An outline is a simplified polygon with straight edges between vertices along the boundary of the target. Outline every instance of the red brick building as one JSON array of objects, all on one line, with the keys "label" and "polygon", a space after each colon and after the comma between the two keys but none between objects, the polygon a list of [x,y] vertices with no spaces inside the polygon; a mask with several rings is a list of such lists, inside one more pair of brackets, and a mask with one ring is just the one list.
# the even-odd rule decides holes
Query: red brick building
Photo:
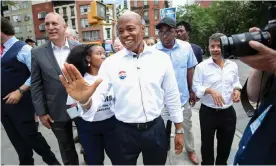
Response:
[{"label": "red brick building", "polygon": [[38,45],[40,45],[46,42],[47,38],[47,36],[45,32],[45,25],[44,23],[45,17],[48,13],[53,12],[53,7],[52,2],[45,2],[41,3],[35,4],[32,5],[33,21],[34,25],[35,37],[36,40]]},{"label": "red brick building", "polygon": [[103,26],[101,25],[93,26],[89,24],[88,25],[87,14],[90,9],[90,2],[92,1],[75,1],[76,5],[76,13],[77,19],[75,20],[79,21],[78,24],[78,28],[80,40],[80,42],[85,43],[103,42],[104,37],[103,36]]},{"label": "red brick building", "polygon": [[213,1],[208,1],[200,0],[196,0],[196,3],[202,7],[208,8],[211,4]]},{"label": "red brick building", "polygon": [[158,32],[155,28],[156,24],[160,21],[160,9],[165,8],[165,0],[160,0],[146,1],[148,0],[143,1],[135,0],[130,1],[131,11],[133,11],[141,15],[141,16],[145,21],[146,25],[145,30],[145,38],[151,37],[158,36]]}]

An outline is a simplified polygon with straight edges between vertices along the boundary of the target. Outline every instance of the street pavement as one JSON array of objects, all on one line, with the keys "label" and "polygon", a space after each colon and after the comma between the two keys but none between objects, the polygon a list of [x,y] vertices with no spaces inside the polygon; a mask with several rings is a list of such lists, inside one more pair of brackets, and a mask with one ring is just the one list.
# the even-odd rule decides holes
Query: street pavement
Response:
[{"label": "street pavement", "polygon": [[[242,107],[240,103],[234,105],[237,115],[237,122],[236,131],[234,139],[232,146],[231,153],[228,160],[228,164],[233,164],[234,156],[238,148],[238,144],[241,136],[249,120]],[[10,142],[2,125],[1,126],[1,165],[18,165],[18,157],[13,147]],[[193,117],[192,115],[194,138],[195,136],[195,149],[201,161],[200,148],[201,144],[200,133],[199,117],[198,112],[200,105],[198,102],[193,109]],[[185,151],[179,155],[175,155],[173,148],[174,144],[173,138],[171,138],[171,150],[169,151],[166,165],[193,165],[188,159],[187,154]],[[46,129],[45,127],[40,124],[39,130],[45,138],[58,159],[62,163],[56,138],[55,137],[51,130]],[[239,68],[239,72],[240,80],[243,86],[251,68],[237,60],[233,60],[238,64]],[[46,164],[42,161],[41,157],[34,153],[35,165],[42,165]],[[79,155],[80,165],[84,165],[85,163],[82,155]],[[141,154],[138,159],[137,164],[142,165],[143,163]],[[105,165],[110,165],[111,163],[106,155],[105,161]],[[77,151],[80,152],[80,145],[76,144]],[[76,130],[74,127],[74,132],[76,135]],[[216,150],[216,147],[213,148]]]},{"label": "street pavement", "polygon": [[[4,165],[17,165],[18,163],[18,157],[14,149],[9,140],[3,127],[1,125],[1,164]],[[171,150],[169,151],[167,160],[166,165],[192,165],[192,164],[188,159],[187,154],[188,153],[184,152],[177,156],[174,152],[174,138],[171,138]],[[51,130],[46,129],[45,127],[40,124],[39,129],[39,130],[45,138],[50,146],[52,150],[55,154],[58,160],[62,163],[61,157],[60,155],[58,146],[57,141],[54,135]],[[200,149],[201,144],[200,135],[200,131],[199,116],[198,111],[197,109],[193,109],[193,114],[192,118],[193,124],[193,129],[195,140],[195,148],[196,152],[198,155],[200,160],[201,160]],[[234,159],[234,156],[237,150],[239,141],[239,136],[235,135],[231,151],[230,158],[229,156],[228,164],[232,164]],[[39,156],[35,153],[34,152],[35,165],[45,165],[40,156]],[[138,166],[143,164],[143,160],[141,155],[140,155],[137,162]],[[83,156],[79,154],[79,160],[81,165],[84,165],[85,163],[83,159]],[[106,155],[105,161],[105,165],[111,165],[111,163],[108,157]],[[79,152],[80,150],[80,145],[76,144],[77,151]],[[74,133],[76,134],[76,129],[74,129]]]}]

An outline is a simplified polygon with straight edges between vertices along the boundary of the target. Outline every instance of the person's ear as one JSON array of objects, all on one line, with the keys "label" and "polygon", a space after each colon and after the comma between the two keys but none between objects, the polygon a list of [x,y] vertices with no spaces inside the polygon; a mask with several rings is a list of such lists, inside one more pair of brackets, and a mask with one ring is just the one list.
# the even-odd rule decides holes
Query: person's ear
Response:
[{"label": "person's ear", "polygon": [[91,63],[91,57],[90,56],[86,56],[86,59],[88,63]]},{"label": "person's ear", "polygon": [[143,37],[145,34],[145,27],[142,23],[142,28],[141,26]]}]

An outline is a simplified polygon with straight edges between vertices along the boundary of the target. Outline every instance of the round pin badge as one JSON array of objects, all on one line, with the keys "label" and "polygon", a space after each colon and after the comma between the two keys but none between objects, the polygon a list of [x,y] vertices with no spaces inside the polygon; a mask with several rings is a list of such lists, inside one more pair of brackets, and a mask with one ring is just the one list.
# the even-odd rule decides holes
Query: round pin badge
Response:
[{"label": "round pin badge", "polygon": [[126,77],[126,72],[124,71],[120,71],[119,74],[119,78],[121,79],[125,79]]}]

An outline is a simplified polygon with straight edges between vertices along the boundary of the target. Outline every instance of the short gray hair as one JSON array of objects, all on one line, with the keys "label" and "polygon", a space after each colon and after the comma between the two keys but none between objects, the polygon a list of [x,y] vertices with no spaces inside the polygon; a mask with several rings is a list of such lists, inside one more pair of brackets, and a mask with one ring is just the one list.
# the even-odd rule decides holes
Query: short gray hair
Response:
[{"label": "short gray hair", "polygon": [[224,36],[226,35],[222,33],[216,33],[212,34],[209,38],[209,42],[212,41],[220,41],[220,39],[223,35]]}]

